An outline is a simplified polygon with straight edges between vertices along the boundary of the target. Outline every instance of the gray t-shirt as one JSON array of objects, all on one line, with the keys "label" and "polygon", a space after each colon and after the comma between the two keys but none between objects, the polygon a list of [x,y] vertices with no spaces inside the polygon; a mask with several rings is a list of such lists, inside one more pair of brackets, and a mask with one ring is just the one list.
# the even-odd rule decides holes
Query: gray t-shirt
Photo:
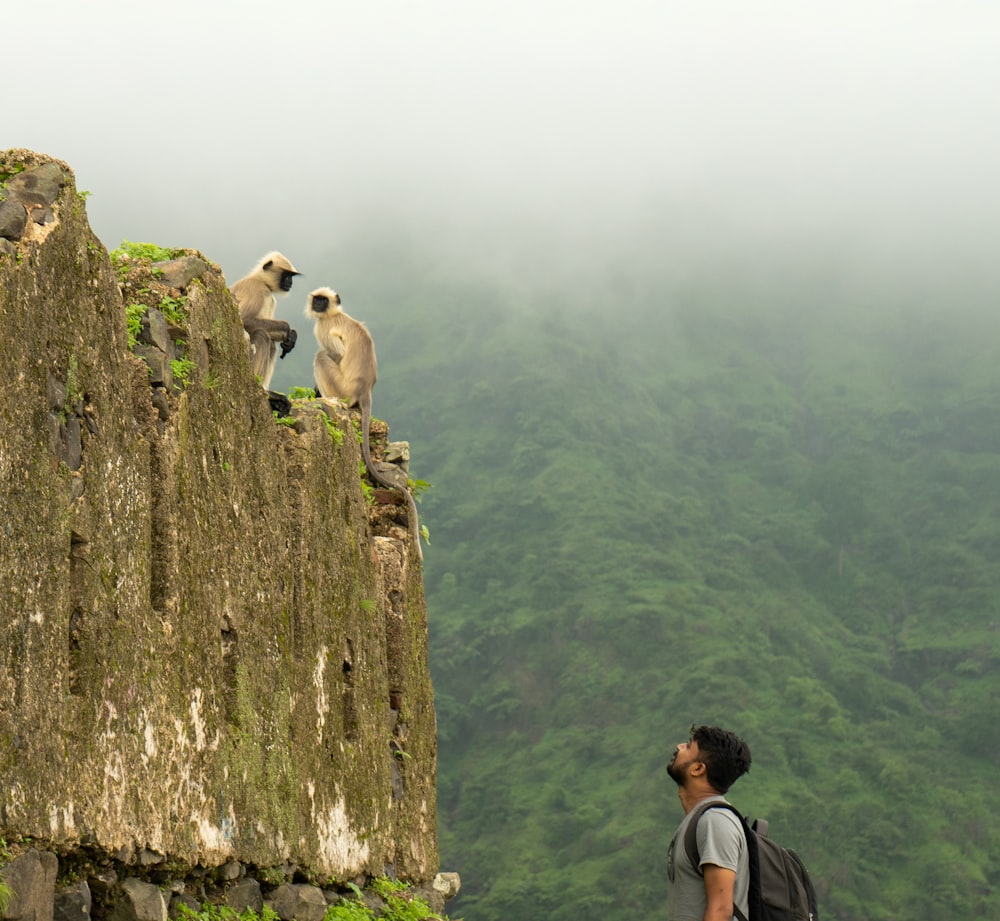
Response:
[{"label": "gray t-shirt", "polygon": [[[734,902],[746,918],[748,912],[749,864],[747,846],[742,826],[736,815],[725,809],[710,809],[701,816],[697,826],[697,839],[701,865],[710,864],[737,871],[734,889]],[[675,832],[668,851],[668,869],[667,918],[671,921],[702,921],[707,905],[703,878],[692,865],[685,852],[684,837],[692,813],[688,813]],[[710,800],[726,802],[723,796],[713,796]]]}]

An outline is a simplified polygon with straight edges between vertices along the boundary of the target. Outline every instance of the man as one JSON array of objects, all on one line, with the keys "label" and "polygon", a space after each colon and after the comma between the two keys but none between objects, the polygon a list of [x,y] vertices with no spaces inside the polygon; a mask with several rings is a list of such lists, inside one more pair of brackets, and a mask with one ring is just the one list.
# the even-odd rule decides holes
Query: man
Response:
[{"label": "man", "polygon": [[694,867],[686,852],[684,837],[693,808],[708,800],[726,801],[724,795],[733,783],[750,769],[751,755],[746,744],[733,733],[717,727],[693,726],[689,741],[679,744],[667,768],[668,775],[678,784],[678,795],[686,815],[674,834],[668,853],[668,873],[669,883],[667,909],[668,921],[730,921],[734,918],[746,919],[748,914],[749,861],[746,839],[739,819],[727,809],[708,809],[697,822],[697,837],[700,866]]}]

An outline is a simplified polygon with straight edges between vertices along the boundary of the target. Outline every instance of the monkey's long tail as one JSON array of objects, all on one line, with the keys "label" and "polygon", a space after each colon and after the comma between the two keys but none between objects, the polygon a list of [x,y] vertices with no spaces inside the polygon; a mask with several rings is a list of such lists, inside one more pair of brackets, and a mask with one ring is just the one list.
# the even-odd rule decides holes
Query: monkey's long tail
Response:
[{"label": "monkey's long tail", "polygon": [[[361,406],[362,416],[362,449],[363,457],[369,476],[384,487],[395,490],[401,488],[386,479],[379,473],[372,460],[370,452],[369,436],[371,413],[370,402],[364,401]],[[418,560],[422,561],[422,551],[420,539],[419,520],[415,502],[408,488],[404,485],[401,490],[408,504],[408,514],[413,544]]]}]

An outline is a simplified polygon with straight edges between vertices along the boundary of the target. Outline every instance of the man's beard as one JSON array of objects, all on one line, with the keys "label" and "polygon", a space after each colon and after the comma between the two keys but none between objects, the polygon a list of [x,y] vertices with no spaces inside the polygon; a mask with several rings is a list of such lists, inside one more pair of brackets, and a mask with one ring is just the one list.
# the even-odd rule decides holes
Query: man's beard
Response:
[{"label": "man's beard", "polygon": [[687,775],[689,765],[684,764],[680,765],[675,764],[678,752],[675,752],[671,760],[668,764],[666,768],[667,773],[676,783],[679,787],[684,785]]}]

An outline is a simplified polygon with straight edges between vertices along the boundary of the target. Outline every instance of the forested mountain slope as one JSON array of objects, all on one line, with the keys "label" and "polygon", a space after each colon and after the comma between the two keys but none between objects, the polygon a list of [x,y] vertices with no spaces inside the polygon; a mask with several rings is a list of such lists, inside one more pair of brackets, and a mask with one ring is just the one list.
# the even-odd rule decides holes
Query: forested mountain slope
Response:
[{"label": "forested mountain slope", "polygon": [[420,271],[411,263],[405,286],[382,273],[358,274],[382,367],[374,411],[414,445],[414,474],[434,484],[421,509],[432,535],[425,570],[440,737],[440,821],[444,861],[462,871],[464,889],[452,912],[479,921],[661,918],[664,910],[666,846],[681,811],[664,765],[693,722],[719,722],[746,736],[755,766],[731,793],[744,812],[769,817],[774,836],[799,850],[817,878],[824,921],[1000,917],[996,867],[1000,722],[996,720],[1000,527],[1000,324],[993,306],[832,291],[821,280],[725,285],[709,280],[592,287],[518,286]]}]

